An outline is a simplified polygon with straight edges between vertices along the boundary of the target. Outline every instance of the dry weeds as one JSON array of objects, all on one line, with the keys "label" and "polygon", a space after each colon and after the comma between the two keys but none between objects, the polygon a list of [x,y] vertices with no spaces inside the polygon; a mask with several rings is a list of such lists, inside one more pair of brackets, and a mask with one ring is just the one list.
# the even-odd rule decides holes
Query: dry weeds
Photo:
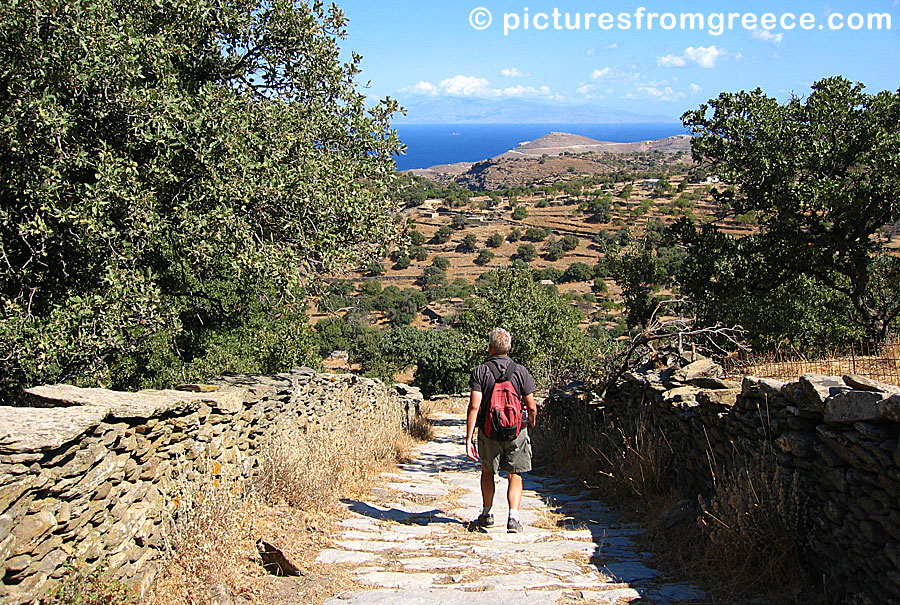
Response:
[{"label": "dry weeds", "polygon": [[702,508],[699,524],[706,541],[702,562],[715,569],[727,569],[730,573],[717,579],[730,601],[759,593],[782,598],[796,596],[810,585],[808,571],[803,562],[807,531],[805,501],[802,497],[797,473],[789,474],[765,459],[745,463],[739,470],[732,471],[716,482],[715,489],[708,501],[701,500]]},{"label": "dry weeds", "polygon": [[[339,513],[338,500],[342,497],[357,497],[368,490],[370,481],[413,447],[412,438],[386,420],[340,431],[310,430],[285,423],[265,441],[257,457],[258,465],[251,480],[221,474],[221,466],[210,462],[207,473],[183,479],[175,499],[169,555],[149,602],[153,605],[180,605],[210,602],[208,591],[212,585],[225,584],[231,593],[257,603],[319,603],[327,597],[352,587],[354,583],[342,567],[313,564],[317,553],[330,543],[329,536],[335,534],[334,520]],[[260,537],[279,546],[306,574],[296,578],[274,578],[263,570],[255,544]]]}]

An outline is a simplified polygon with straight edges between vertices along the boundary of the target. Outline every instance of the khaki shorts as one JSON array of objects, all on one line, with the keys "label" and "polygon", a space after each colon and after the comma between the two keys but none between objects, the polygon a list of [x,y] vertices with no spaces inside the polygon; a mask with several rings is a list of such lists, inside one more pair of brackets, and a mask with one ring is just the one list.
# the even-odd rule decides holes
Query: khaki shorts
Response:
[{"label": "khaki shorts", "polygon": [[527,428],[523,428],[515,440],[511,441],[496,441],[487,437],[479,430],[477,441],[477,448],[481,461],[482,466],[496,474],[501,470],[511,473],[518,474],[530,471],[532,467],[532,450]]}]

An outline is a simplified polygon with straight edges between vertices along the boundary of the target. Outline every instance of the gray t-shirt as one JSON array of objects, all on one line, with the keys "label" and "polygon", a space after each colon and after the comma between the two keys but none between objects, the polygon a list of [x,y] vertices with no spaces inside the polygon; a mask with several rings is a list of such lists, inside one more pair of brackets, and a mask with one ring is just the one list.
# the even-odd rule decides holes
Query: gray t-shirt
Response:
[{"label": "gray t-shirt", "polygon": [[[501,375],[505,372],[509,364],[514,361],[509,357],[504,355],[498,355],[490,358],[484,363],[473,369],[470,376],[469,384],[470,390],[481,392],[485,395],[482,400],[482,407],[479,413],[479,423],[488,397],[492,390],[495,382],[494,374],[489,366],[495,362],[499,367]],[[524,404],[524,400],[526,396],[536,391],[535,381],[530,373],[524,366],[517,364],[510,379],[512,383],[523,402],[523,421],[527,418],[527,408]]]}]

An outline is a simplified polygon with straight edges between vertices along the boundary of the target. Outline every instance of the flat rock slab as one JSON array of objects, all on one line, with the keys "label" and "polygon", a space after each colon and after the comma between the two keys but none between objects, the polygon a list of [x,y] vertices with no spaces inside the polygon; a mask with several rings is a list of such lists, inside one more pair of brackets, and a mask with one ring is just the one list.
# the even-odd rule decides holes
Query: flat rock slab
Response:
[{"label": "flat rock slab", "polygon": [[416,588],[427,587],[433,585],[437,577],[433,574],[417,572],[400,572],[378,571],[371,571],[359,575],[355,578],[361,583],[374,585],[386,588]]},{"label": "flat rock slab", "polygon": [[608,590],[583,590],[579,592],[579,598],[592,603],[602,603],[617,604],[623,602],[628,602],[640,599],[641,597],[640,593],[632,588],[612,588]]},{"label": "flat rock slab", "polygon": [[[332,548],[320,552],[317,563],[344,565],[360,585],[371,585],[327,599],[326,605],[435,604],[511,605],[548,604],[581,600],[587,603],[623,603],[639,599],[665,603],[704,598],[698,588],[680,582],[661,583],[660,573],[646,566],[647,556],[637,550],[632,538],[643,530],[622,522],[614,510],[596,500],[597,494],[560,478],[542,477],[533,473],[526,476],[521,515],[525,528],[520,534],[506,532],[506,479],[498,479],[494,502],[495,526],[483,531],[467,531],[466,524],[482,511],[478,466],[462,456],[465,421],[461,416],[443,415],[435,425],[435,441],[419,446],[411,462],[402,466],[400,471],[383,475],[383,482],[365,499],[344,501],[349,517],[342,521]],[[566,520],[558,528],[555,519]]]},{"label": "flat rock slab", "polygon": [[331,549],[327,549],[320,552],[315,561],[319,563],[333,564],[352,563],[358,564],[367,563],[377,559],[377,555],[366,552]]},{"label": "flat rock slab", "polygon": [[360,592],[327,599],[324,605],[395,605],[399,604],[408,605],[554,605],[563,595],[563,591],[553,591],[504,593],[495,591],[479,592],[450,588],[434,588],[425,590],[377,590]]}]

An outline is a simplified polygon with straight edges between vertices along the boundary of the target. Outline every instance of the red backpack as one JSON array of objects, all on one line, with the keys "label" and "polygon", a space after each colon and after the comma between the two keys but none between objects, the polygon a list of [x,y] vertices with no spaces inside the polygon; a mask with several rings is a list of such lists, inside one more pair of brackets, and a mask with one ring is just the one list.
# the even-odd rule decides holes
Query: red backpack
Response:
[{"label": "red backpack", "polygon": [[516,363],[511,361],[501,377],[499,365],[493,361],[488,366],[495,379],[495,383],[490,394],[490,399],[484,415],[483,426],[486,437],[498,441],[512,441],[519,435],[522,425],[522,404],[521,399],[510,379],[515,371]]}]

